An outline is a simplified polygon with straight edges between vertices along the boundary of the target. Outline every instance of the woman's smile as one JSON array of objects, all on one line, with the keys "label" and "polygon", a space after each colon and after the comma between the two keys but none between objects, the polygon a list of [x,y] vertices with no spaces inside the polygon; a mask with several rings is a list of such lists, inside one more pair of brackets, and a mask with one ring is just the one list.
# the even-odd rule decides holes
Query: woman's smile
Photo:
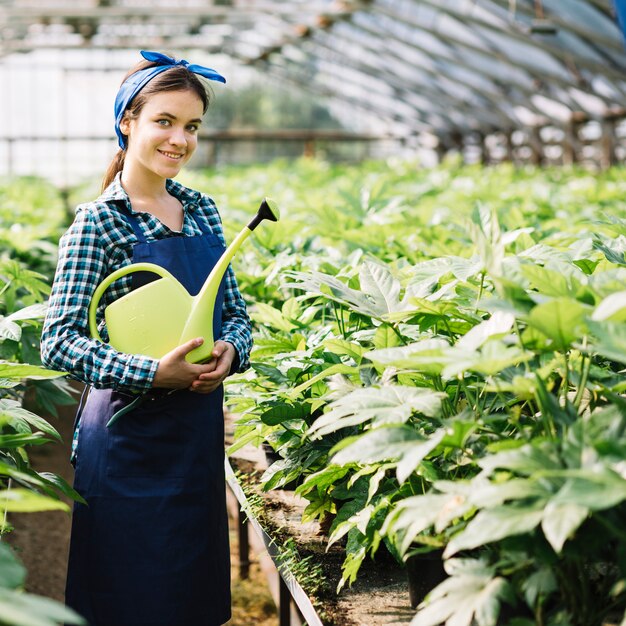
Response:
[{"label": "woman's smile", "polygon": [[184,153],[179,153],[171,152],[163,150],[158,150],[158,152],[162,154],[166,157],[173,160],[177,160],[181,159],[184,155]]}]

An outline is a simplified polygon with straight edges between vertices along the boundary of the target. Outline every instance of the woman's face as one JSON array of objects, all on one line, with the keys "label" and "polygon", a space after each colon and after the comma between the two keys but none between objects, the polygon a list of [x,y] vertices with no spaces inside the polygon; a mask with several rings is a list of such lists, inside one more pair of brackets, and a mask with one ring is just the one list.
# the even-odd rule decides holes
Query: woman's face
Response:
[{"label": "woman's face", "polygon": [[176,176],[184,164],[188,162],[197,146],[197,135],[203,113],[203,103],[195,92],[189,90],[162,92],[149,96],[138,117],[134,119],[125,118],[120,125],[122,132],[128,136],[128,146],[125,162],[136,166],[163,178],[172,178]]}]

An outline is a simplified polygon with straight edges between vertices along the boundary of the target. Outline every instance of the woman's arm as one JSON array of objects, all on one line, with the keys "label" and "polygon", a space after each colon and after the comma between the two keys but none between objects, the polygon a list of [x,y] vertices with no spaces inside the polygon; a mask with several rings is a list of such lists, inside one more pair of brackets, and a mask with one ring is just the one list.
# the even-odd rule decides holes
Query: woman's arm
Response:
[{"label": "woman's arm", "polygon": [[88,309],[94,290],[110,271],[108,261],[111,257],[111,251],[106,251],[90,210],[80,210],[71,226],[61,239],[59,245],[59,257],[41,339],[41,350],[42,362],[46,367],[67,372],[74,378],[98,388],[110,388],[131,392],[141,392],[150,389],[159,361],[148,357],[122,353],[109,346],[91,338],[88,328]]}]

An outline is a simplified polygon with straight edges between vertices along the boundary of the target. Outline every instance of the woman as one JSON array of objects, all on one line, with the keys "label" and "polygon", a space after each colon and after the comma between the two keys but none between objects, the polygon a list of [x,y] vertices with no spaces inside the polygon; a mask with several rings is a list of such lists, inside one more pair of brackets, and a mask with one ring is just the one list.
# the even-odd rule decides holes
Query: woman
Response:
[{"label": "woman", "polygon": [[[226,274],[216,303],[213,358],[208,364],[189,364],[184,356],[202,342],[194,339],[157,360],[145,356],[122,353],[88,336],[88,306],[95,287],[113,271],[132,262],[148,261],[165,267],[194,295],[225,248],[219,215],[212,199],[172,181],[197,147],[197,133],[208,104],[207,90],[198,76],[225,82],[215,71],[152,52],[142,52],[145,59],[126,76],[115,101],[116,131],[121,146],[105,177],[102,196],[78,207],[74,222],[59,243],[59,259],[42,336],[42,360],[47,367],[65,371],[90,386],[90,392],[76,419],[72,460],[75,466],[75,487],[88,504],[75,503],[65,602],[87,618],[91,626],[218,626],[230,620],[230,571],[224,473],[222,382],[230,372],[246,370],[251,346],[250,322],[231,268]],[[136,273],[116,281],[105,293],[98,311],[101,327],[105,305],[157,276],[146,273]],[[142,401],[106,428],[113,414],[122,414],[139,392]]]}]

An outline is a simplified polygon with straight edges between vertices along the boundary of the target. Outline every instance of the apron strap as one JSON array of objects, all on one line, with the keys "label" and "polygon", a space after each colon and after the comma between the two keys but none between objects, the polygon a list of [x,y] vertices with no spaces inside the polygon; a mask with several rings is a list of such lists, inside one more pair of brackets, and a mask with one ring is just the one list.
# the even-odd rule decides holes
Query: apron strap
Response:
[{"label": "apron strap", "polygon": [[204,220],[200,219],[198,215],[197,217],[192,210],[190,214],[192,218],[200,229],[203,235],[212,235],[214,234]]},{"label": "apron strap", "polygon": [[147,242],[135,215],[134,215],[125,208],[119,212],[122,216],[132,228],[135,235],[140,243],[145,243]]}]

